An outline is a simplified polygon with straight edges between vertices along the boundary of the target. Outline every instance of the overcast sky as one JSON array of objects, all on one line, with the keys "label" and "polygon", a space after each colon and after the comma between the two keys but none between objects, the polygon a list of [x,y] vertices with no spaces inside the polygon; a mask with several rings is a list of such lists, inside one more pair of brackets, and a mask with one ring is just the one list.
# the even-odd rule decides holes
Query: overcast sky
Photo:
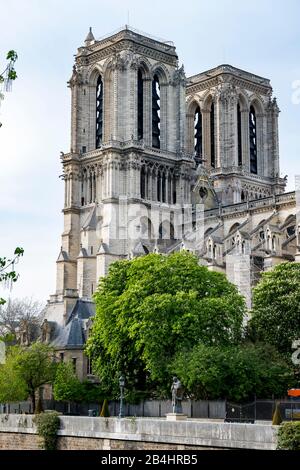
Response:
[{"label": "overcast sky", "polygon": [[70,125],[70,93],[66,83],[71,74],[74,54],[82,44],[91,25],[96,39],[128,23],[139,30],[175,42],[180,62],[184,64],[187,75],[195,74],[223,63],[228,63],[270,79],[281,110],[280,129],[281,173],[289,176],[289,190],[294,189],[294,175],[300,172],[299,158],[300,148],[300,36],[299,32],[300,0],[212,0],[208,1],[196,0],[147,0],[0,0],[0,64],[4,65],[4,57],[8,50],[15,49],[19,56],[16,66],[18,78],[14,84],[12,93],[6,95],[0,109],[0,122],[4,123],[0,131],[0,255],[10,255],[16,246],[22,246],[26,251],[18,267],[21,276],[11,293],[13,297],[32,296],[44,302],[55,290],[55,262],[59,252],[63,220],[61,210],[63,203],[63,182],[58,178],[62,171],[58,152],[69,150]]}]

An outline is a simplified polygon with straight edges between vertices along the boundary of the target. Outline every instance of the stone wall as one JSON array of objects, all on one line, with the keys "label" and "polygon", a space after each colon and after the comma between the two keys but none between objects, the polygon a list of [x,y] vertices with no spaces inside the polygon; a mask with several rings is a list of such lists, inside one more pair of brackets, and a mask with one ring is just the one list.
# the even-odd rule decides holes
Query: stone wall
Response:
[{"label": "stone wall", "polygon": [[[76,449],[89,450],[93,449],[112,450],[175,450],[208,448],[213,449],[251,449],[272,450],[276,448],[276,428],[268,424],[250,424],[228,423],[213,421],[189,420],[173,422],[165,419],[135,418],[100,418],[65,416],[61,416],[61,426],[59,431],[58,449]],[[0,449],[25,449],[31,450],[39,448],[40,439],[36,434],[36,429],[33,423],[31,415],[17,415],[0,415]]]}]

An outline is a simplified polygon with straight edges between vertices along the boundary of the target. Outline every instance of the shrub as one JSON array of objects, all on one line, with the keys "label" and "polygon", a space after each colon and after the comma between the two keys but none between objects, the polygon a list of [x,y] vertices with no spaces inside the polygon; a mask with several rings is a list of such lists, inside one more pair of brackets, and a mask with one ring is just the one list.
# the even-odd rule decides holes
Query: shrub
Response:
[{"label": "shrub", "polygon": [[272,425],[280,425],[282,423],[282,419],[280,410],[280,406],[279,403],[277,403],[275,409],[275,411],[273,415],[272,421]]},{"label": "shrub", "polygon": [[100,417],[109,417],[110,415],[108,406],[108,402],[106,398],[103,403],[100,415]]},{"label": "shrub", "polygon": [[278,440],[277,449],[290,450],[295,450],[300,451],[300,422],[288,422],[281,425],[278,432]]},{"label": "shrub", "polygon": [[59,430],[60,424],[59,413],[54,411],[50,411],[52,412],[42,413],[35,416],[34,421],[37,427],[38,435],[44,439],[43,447],[46,450],[56,450],[57,434],[58,428]]}]

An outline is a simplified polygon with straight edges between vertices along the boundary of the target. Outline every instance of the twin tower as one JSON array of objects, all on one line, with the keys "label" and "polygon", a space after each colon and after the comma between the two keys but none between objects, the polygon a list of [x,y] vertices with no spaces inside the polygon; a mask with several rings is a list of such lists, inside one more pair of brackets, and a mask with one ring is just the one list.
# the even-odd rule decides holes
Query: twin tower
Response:
[{"label": "twin tower", "polygon": [[[178,58],[173,43],[160,41],[126,28],[97,42],[90,30],[83,47],[78,48],[72,76],[69,82],[72,96],[71,147],[70,153],[62,154],[65,187],[64,216],[64,228],[61,251],[57,263],[57,289],[49,304],[65,304],[65,315],[77,298],[90,299],[101,276],[106,275],[110,262],[154,251],[170,252],[181,237],[176,236],[175,215],[185,207],[201,203],[209,208],[233,204],[248,200],[261,198],[284,191],[284,181],[279,178],[278,125],[278,107],[268,80],[226,65],[186,78],[183,67],[178,67]],[[133,217],[119,208],[134,203],[138,208]]]}]

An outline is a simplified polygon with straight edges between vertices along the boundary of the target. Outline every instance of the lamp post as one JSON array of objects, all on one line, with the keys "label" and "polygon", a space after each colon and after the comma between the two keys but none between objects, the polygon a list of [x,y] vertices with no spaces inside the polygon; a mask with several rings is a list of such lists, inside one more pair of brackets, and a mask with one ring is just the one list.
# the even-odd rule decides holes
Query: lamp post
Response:
[{"label": "lamp post", "polygon": [[123,418],[124,416],[123,404],[124,394],[125,380],[123,376],[121,375],[119,379],[120,393],[120,405],[119,414],[119,418]]}]

